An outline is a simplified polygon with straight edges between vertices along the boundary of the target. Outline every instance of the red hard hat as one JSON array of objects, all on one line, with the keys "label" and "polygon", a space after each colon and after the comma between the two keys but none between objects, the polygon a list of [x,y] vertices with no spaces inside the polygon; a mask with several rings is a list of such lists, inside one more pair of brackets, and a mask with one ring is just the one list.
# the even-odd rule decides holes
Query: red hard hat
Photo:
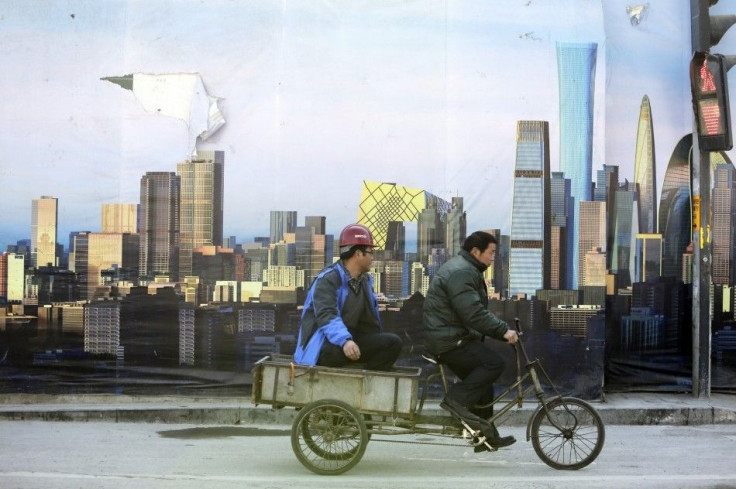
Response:
[{"label": "red hard hat", "polygon": [[346,226],[341,232],[339,240],[339,246],[343,247],[361,245],[374,247],[374,244],[372,234],[366,226],[357,223]]}]

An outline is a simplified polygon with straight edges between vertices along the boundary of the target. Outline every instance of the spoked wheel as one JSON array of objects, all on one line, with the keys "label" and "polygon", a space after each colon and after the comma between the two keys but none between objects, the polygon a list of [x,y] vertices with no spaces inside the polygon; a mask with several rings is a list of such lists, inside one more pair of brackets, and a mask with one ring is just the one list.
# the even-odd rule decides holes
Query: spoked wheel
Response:
[{"label": "spoked wheel", "polygon": [[579,399],[567,397],[553,400],[547,404],[548,410],[541,409],[536,412],[531,427],[531,440],[536,453],[547,465],[560,470],[576,470],[587,466],[596,459],[603,447],[605,436],[605,429],[602,421],[595,409],[586,402]]},{"label": "spoked wheel", "polygon": [[342,401],[332,400],[320,400],[309,404],[300,410],[293,423],[291,435],[292,448],[299,461],[310,470],[321,475],[336,475],[348,471],[360,461],[366,449],[369,437],[363,417],[357,410]]}]

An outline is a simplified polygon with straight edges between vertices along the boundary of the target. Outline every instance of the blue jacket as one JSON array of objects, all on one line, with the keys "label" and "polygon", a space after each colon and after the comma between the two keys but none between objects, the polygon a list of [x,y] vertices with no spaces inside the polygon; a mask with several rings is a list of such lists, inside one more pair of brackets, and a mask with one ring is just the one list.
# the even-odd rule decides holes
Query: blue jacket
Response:
[{"label": "blue jacket", "polygon": [[[304,304],[296,350],[294,356],[295,363],[306,365],[316,365],[322,345],[327,341],[341,347],[353,337],[342,319],[342,308],[348,296],[349,287],[348,283],[349,277],[341,262],[337,262],[319,273],[312,283]],[[382,330],[377,301],[373,291],[373,284],[372,277],[368,276],[367,282],[363,285],[368,287],[373,310],[379,325],[379,329]],[[314,292],[318,291],[316,298]]]}]

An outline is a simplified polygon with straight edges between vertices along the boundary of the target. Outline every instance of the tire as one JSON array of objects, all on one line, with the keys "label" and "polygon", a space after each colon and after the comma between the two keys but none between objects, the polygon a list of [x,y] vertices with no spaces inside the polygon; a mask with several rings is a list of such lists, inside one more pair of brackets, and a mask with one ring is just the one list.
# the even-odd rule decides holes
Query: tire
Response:
[{"label": "tire", "polygon": [[338,475],[351,469],[360,461],[366,449],[369,437],[363,417],[357,410],[342,401],[332,400],[320,400],[307,405],[299,411],[292,425],[291,438],[292,448],[298,460],[312,472],[322,475]]},{"label": "tire", "polygon": [[[358,444],[341,453],[333,453],[323,450],[320,446],[319,442],[315,441],[309,427],[309,423],[302,423],[300,427],[302,438],[309,449],[319,456],[325,458],[331,458],[341,460],[346,460],[353,456],[359,448]],[[370,414],[363,414],[363,417],[367,432],[367,436],[366,443],[371,440],[372,418]]]},{"label": "tire", "polygon": [[542,461],[551,467],[560,470],[575,470],[585,467],[594,461],[601,452],[605,438],[605,431],[603,423],[599,415],[591,405],[579,399],[569,397],[555,399],[547,404],[547,411],[543,408],[538,410],[534,416],[531,427],[531,439],[535,451]]}]

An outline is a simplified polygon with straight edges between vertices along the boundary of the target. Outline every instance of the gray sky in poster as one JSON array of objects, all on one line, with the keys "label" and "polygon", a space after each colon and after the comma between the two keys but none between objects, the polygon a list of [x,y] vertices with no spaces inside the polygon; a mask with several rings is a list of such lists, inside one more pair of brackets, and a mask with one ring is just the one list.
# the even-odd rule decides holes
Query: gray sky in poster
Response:
[{"label": "gray sky in poster", "polygon": [[[632,26],[626,13],[627,2],[514,0],[487,2],[423,1],[175,1],[38,1],[26,3],[0,0],[0,88],[5,95],[0,122],[0,185],[0,247],[30,235],[31,199],[46,195],[59,197],[59,241],[66,246],[70,230],[100,231],[101,203],[138,203],[140,177],[147,171],[176,171],[176,163],[187,157],[188,131],[183,121],[145,112],[132,93],[99,78],[134,73],[200,73],[209,94],[219,97],[226,125],[198,148],[225,150],[225,234],[245,239],[268,234],[269,210],[298,210],[300,225],[306,215],[327,215],[328,232],[337,233],[343,225],[356,219],[362,180],[385,181],[428,190],[443,198],[464,196],[469,229],[500,227],[509,232],[516,120],[549,120],[552,170],[559,169],[556,41],[598,41],[593,175],[605,163],[620,165],[622,177],[632,178],[636,127],[642,95],[649,94],[653,111],[659,188],[673,147],[692,125],[687,68],[690,57],[690,23],[687,2],[653,1],[641,25]],[[736,37],[729,33],[720,46],[736,44]]]}]

